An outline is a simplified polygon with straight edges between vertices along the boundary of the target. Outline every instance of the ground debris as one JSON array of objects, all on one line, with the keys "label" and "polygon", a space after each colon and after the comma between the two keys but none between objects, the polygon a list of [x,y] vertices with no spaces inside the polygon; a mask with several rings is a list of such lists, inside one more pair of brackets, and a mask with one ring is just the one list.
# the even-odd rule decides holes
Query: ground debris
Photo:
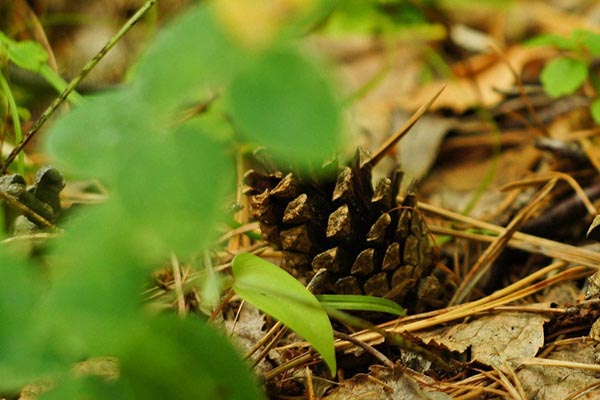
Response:
[{"label": "ground debris", "polygon": [[[600,380],[598,372],[591,371],[574,368],[559,367],[542,365],[526,365],[516,373],[528,397],[540,400],[549,400],[573,398],[577,393],[584,393],[576,399],[598,399],[600,395]],[[565,345],[557,344],[555,349],[547,357],[548,359],[574,362],[597,365],[597,356],[599,349],[599,343],[585,338],[565,341]],[[584,391],[590,386],[590,391]]]},{"label": "ground debris", "polygon": [[376,400],[444,400],[452,398],[443,392],[433,391],[425,391],[421,389],[416,381],[400,369],[393,371],[386,367],[375,365],[370,368],[370,373],[366,374],[357,374],[351,379],[343,381],[338,388],[334,389],[331,393],[323,398],[323,400],[337,400],[356,399],[360,398]]},{"label": "ground debris", "polygon": [[501,312],[475,319],[448,327],[444,327],[427,332],[415,333],[426,343],[432,342],[446,346],[449,350],[463,353],[470,348],[471,352],[471,361],[477,361],[492,366],[500,366],[516,357],[533,357],[544,344],[544,333],[543,326],[545,322],[549,321],[549,317],[539,314],[524,312]]}]

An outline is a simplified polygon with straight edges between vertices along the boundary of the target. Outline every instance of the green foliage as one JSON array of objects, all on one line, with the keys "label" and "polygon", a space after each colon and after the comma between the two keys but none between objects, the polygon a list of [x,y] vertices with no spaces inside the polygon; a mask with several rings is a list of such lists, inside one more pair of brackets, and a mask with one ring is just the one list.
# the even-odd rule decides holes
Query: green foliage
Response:
[{"label": "green foliage", "polygon": [[317,298],[292,276],[277,266],[257,256],[247,253],[237,255],[233,260],[232,265],[234,280],[233,288],[243,299],[277,319],[300,335],[314,347],[322,356],[334,376],[336,372],[336,362],[333,344],[333,331],[326,312],[321,306]]},{"label": "green foliage", "polygon": [[[558,97],[571,94],[580,88],[588,79],[596,91],[596,96],[600,95],[600,81],[596,76],[597,72],[590,71],[594,57],[600,57],[600,34],[579,29],[573,31],[570,37],[563,37],[555,34],[541,35],[528,41],[528,45],[543,45],[556,47],[566,53],[549,62],[544,66],[540,78],[545,91],[552,97]],[[590,112],[595,122],[600,125],[600,115],[596,99],[590,108]]]},{"label": "green foliage", "polygon": [[[262,143],[269,142],[271,150],[278,156],[288,158],[291,154],[299,161],[312,161],[320,163],[330,155],[336,144],[336,137],[329,134],[339,129],[338,106],[331,92],[327,81],[318,68],[295,51],[285,50],[276,50],[262,56],[246,69],[240,73],[232,83],[229,95],[234,118],[238,122],[243,133]],[[265,118],[265,113],[269,113],[269,118]]]},{"label": "green foliage", "polygon": [[[55,123],[47,136],[46,148],[59,167],[70,174],[88,178],[100,178],[112,193],[108,203],[79,211],[65,228],[66,233],[54,242],[44,272],[34,270],[24,262],[7,258],[0,252],[0,268],[4,272],[0,296],[0,392],[16,390],[25,383],[51,378],[55,385],[44,397],[51,398],[98,398],[186,399],[191,398],[261,399],[252,374],[225,339],[196,316],[183,320],[154,316],[144,307],[140,294],[151,271],[166,260],[172,251],[183,259],[205,249],[216,236],[216,223],[223,221],[226,199],[233,197],[233,149],[239,147],[237,132],[247,142],[276,148],[280,155],[302,164],[313,147],[318,155],[333,153],[338,140],[339,108],[328,79],[319,72],[318,63],[304,55],[291,37],[259,51],[249,51],[218,23],[210,5],[201,5],[189,10],[158,36],[136,66],[129,85],[92,97]],[[266,283],[277,283],[299,301],[286,306],[285,312],[264,308],[286,323],[295,314],[290,326],[309,339],[334,371],[335,365],[331,327],[321,306],[300,284],[278,269]],[[75,376],[71,371],[75,362],[102,356],[115,356],[119,361],[119,376],[113,381],[93,376]],[[253,286],[265,273],[243,269],[237,272],[236,288],[250,298],[257,295]],[[210,97],[217,92],[218,100],[207,113],[181,122],[181,111],[190,104]],[[12,54],[26,59],[23,65],[34,68],[36,51],[24,46],[13,49]],[[298,317],[314,316],[310,333],[298,325]]]},{"label": "green foliage", "polygon": [[586,80],[588,72],[586,64],[579,60],[567,57],[561,57],[553,60],[546,64],[541,74],[540,78],[546,92],[553,97],[558,97],[570,94],[577,90]]},{"label": "green foliage", "polygon": [[400,316],[406,315],[406,310],[396,303],[390,300],[384,298],[364,295],[317,295],[316,297],[321,304],[326,310],[331,308],[337,310],[350,310],[376,312],[382,312]]},{"label": "green foliage", "polygon": [[[15,41],[5,35],[4,33],[0,32],[0,60],[6,61],[7,60],[13,63],[19,67],[41,75],[53,88],[60,92],[66,87],[66,83],[48,64],[48,55],[43,47],[37,42],[25,40],[26,41]],[[80,95],[75,92],[68,97],[75,104],[80,104],[82,99]]]}]

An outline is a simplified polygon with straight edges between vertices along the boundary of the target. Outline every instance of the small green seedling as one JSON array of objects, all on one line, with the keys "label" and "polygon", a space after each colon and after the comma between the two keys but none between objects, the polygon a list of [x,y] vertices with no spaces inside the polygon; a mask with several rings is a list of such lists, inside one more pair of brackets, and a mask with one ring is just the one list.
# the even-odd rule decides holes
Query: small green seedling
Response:
[{"label": "small green seedling", "polygon": [[544,89],[551,97],[558,97],[571,94],[578,90],[587,80],[591,83],[595,90],[597,96],[590,106],[591,115],[596,123],[600,125],[600,77],[590,69],[594,59],[600,57],[600,34],[579,29],[573,31],[570,37],[565,37],[553,34],[537,36],[527,43],[531,45],[548,45],[556,47],[563,51],[563,54],[544,65],[540,78]]}]

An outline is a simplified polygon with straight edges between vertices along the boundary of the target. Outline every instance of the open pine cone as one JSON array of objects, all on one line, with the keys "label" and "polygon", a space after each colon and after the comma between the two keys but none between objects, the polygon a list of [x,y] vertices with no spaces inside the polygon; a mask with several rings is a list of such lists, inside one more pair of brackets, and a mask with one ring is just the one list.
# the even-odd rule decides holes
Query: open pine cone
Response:
[{"label": "open pine cone", "polygon": [[278,170],[263,157],[262,164],[264,171],[249,170],[244,177],[244,193],[249,196],[251,215],[259,221],[263,238],[282,250],[288,267],[301,269],[310,266],[316,271],[324,268],[327,272],[326,292],[342,294],[364,294],[389,298],[413,312],[446,306],[455,289],[455,285],[448,277],[447,270],[439,267],[437,253],[430,240],[427,227],[417,210],[413,184],[400,205],[397,198],[403,172],[397,169],[387,177],[381,178],[373,188],[371,158],[367,152],[359,148],[348,166],[339,167],[337,161],[327,163],[313,177],[288,170]]}]

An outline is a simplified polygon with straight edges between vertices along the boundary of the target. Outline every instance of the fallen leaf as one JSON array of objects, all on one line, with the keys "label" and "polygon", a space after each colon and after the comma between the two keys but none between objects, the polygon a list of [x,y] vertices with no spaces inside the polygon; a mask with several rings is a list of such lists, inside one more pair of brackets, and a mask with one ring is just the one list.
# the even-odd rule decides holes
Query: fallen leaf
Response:
[{"label": "fallen leaf", "polygon": [[[446,85],[445,90],[429,110],[451,109],[460,114],[464,113],[467,109],[478,106],[492,107],[505,97],[497,89],[510,89],[515,83],[514,75],[507,63],[518,73],[527,63],[537,59],[544,59],[555,53],[551,49],[543,47],[528,47],[516,45],[506,49],[501,57],[496,55],[489,55],[495,59],[488,67],[478,71],[474,77],[469,76],[449,79],[442,81],[435,81],[422,86],[415,91],[412,96],[403,97],[400,101],[400,105],[407,110],[415,110],[434,95],[442,84]],[[468,64],[471,60],[466,60],[464,64]]]},{"label": "fallen leaf", "polygon": [[[545,366],[525,365],[518,371],[517,375],[528,398],[539,400],[549,400],[573,398],[576,393],[591,385],[600,383],[596,372],[572,368]],[[545,358],[598,365],[597,359],[600,343],[582,338],[581,341],[570,341],[564,345],[560,345]],[[596,387],[596,389],[581,396],[575,397],[579,400],[585,399],[589,400],[600,398],[600,388]]]},{"label": "fallen leaf", "polygon": [[471,361],[476,361],[493,366],[500,366],[513,358],[522,357],[533,357],[544,344],[544,336],[543,325],[550,319],[542,314],[518,312],[502,312],[500,313],[474,319],[468,322],[423,333],[416,333],[426,344],[433,342],[446,346],[449,350],[464,353],[469,347],[471,351]]},{"label": "fallen leaf", "polygon": [[335,389],[322,399],[325,400],[337,400],[358,399],[383,400],[446,400],[452,398],[443,392],[427,392],[421,389],[416,382],[409,376],[401,372],[402,368],[398,368],[395,372],[386,367],[375,365],[370,368],[371,372],[368,374],[357,374],[352,378],[344,381]]}]

